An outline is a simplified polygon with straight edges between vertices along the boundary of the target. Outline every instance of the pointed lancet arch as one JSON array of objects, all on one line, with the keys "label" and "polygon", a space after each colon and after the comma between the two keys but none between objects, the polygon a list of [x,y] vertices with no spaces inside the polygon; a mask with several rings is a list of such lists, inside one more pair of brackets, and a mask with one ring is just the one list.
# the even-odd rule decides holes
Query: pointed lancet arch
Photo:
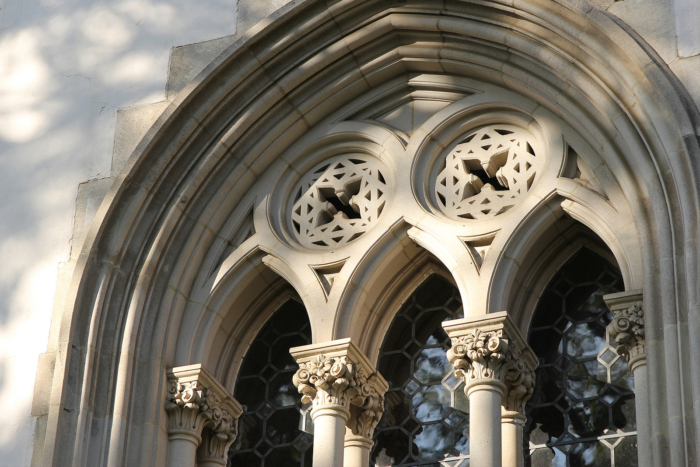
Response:
[{"label": "pointed lancet arch", "polygon": [[541,242],[533,247],[527,254],[522,257],[522,261],[530,265],[528,269],[517,271],[505,303],[513,320],[523,333],[527,335],[534,311],[537,306],[539,298],[558,270],[580,251],[585,248],[619,269],[617,259],[613,253],[597,234],[582,224],[566,216],[562,216],[556,225],[551,225],[541,234]]},{"label": "pointed lancet arch", "polygon": [[625,213],[616,212],[613,207],[589,190],[575,189],[575,193],[559,192],[567,197],[554,192],[535,206],[512,233],[510,237],[497,239],[491,247],[500,252],[495,263],[489,290],[488,310],[492,312],[499,310],[508,310],[512,313],[518,313],[519,308],[515,303],[522,301],[526,277],[534,273],[533,269],[543,255],[550,256],[547,249],[557,248],[563,239],[570,239],[572,231],[577,232],[581,231],[571,227],[573,223],[579,222],[591,230],[583,237],[597,237],[600,243],[614,255],[614,263],[619,265],[627,288],[631,290],[639,287],[643,281],[641,255],[631,216],[625,217]]},{"label": "pointed lancet arch", "polygon": [[382,342],[395,314],[405,300],[431,275],[438,274],[456,287],[453,274],[442,261],[428,251],[412,241],[408,234],[411,225],[401,222],[372,249],[358,265],[349,280],[338,308],[343,311],[336,322],[334,331],[336,336],[345,335],[354,339],[369,358],[376,359]]},{"label": "pointed lancet arch", "polygon": [[[52,383],[38,388],[36,397],[51,401],[45,427],[35,438],[44,465],[163,465],[162,452],[152,449],[162,432],[165,369],[185,323],[200,321],[189,314],[197,276],[212,271],[210,249],[229,238],[222,230],[238,205],[262,191],[268,168],[309,131],[322,133],[337,122],[330,117],[357,96],[408,73],[429,73],[470,78],[523,95],[574,128],[608,166],[633,217],[639,248],[648,323],[650,396],[667,402],[651,406],[653,465],[693,463],[699,420],[692,418],[700,397],[698,349],[690,345],[690,334],[699,331],[691,312],[698,300],[698,181],[700,149],[696,134],[700,117],[681,85],[650,47],[589,0],[525,0],[508,5],[501,1],[346,0],[338,1],[305,0],[288,4],[245,35],[217,58],[171,103],[140,142],[99,209],[79,257],[70,286],[56,308],[48,352],[56,358]],[[256,242],[299,252],[287,239],[263,233],[269,220],[255,208]],[[320,303],[327,301],[308,264],[322,264],[317,259],[301,264]],[[347,324],[328,325],[326,340],[338,329],[351,329]],[[553,223],[559,216],[560,200],[548,211]],[[420,251],[405,233],[396,240]],[[410,138],[428,137],[420,128]],[[497,234],[492,248],[505,243]],[[256,201],[264,205],[265,192]]]}]

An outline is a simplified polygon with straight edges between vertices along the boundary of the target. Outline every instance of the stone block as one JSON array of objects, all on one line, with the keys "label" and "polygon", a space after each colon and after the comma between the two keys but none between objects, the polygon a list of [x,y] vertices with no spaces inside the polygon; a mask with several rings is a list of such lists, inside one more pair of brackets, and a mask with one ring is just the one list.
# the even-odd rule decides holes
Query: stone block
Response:
[{"label": "stone block", "polygon": [[73,234],[71,242],[71,259],[74,260],[80,255],[83,244],[95,215],[106,194],[114,182],[114,178],[109,177],[107,178],[91,180],[79,185],[76,203],[76,209],[74,221]]},{"label": "stone block", "polygon": [[688,58],[681,58],[670,64],[670,67],[686,88],[697,108],[700,109],[700,55]]},{"label": "stone block", "polygon": [[235,42],[238,36],[233,35],[220,38],[173,48],[171,52],[168,79],[166,87],[166,99],[171,102],[177,94],[185,88],[187,84],[228,47]]},{"label": "stone block", "polygon": [[123,108],[118,111],[115,132],[114,146],[111,169],[111,176],[115,177],[119,174],[136,147],[146,133],[163,111],[169,104],[168,100],[139,106]]}]

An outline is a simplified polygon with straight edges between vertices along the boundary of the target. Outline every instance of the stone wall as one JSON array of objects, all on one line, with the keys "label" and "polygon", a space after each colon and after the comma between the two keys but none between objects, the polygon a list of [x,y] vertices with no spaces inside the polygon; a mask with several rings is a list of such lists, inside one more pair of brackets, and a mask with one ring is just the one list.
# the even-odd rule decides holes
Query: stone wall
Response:
[{"label": "stone wall", "polygon": [[[61,306],[62,295],[94,215],[111,183],[144,133],[165,107],[211,60],[256,23],[287,2],[283,0],[202,0],[195,2],[180,0],[82,0],[51,2],[44,0],[7,0],[0,12],[0,192],[3,198],[0,228],[0,414],[0,457],[7,466],[30,466],[34,433],[40,429],[49,401],[33,400],[34,386],[44,384],[42,374],[51,373],[54,349],[46,347],[50,333],[57,332],[51,321],[53,306]],[[700,107],[700,3],[693,0],[595,0],[626,24],[654,48],[685,86],[696,105]]]},{"label": "stone wall", "polygon": [[[48,401],[32,401],[37,371],[51,374],[53,359],[40,355],[46,351],[54,304],[60,302],[62,287],[70,279],[73,265],[94,214],[125,158],[165,105],[161,102],[172,96],[240,33],[286,2],[282,0],[200,0],[196,2],[181,0],[81,0],[50,2],[43,0],[10,0],[2,3],[0,14],[0,186],[2,221],[0,225],[0,408],[0,463],[9,467],[30,465],[36,421],[45,413]],[[186,50],[194,53],[195,59],[182,63],[182,55]],[[180,45],[199,43],[187,49]]]}]

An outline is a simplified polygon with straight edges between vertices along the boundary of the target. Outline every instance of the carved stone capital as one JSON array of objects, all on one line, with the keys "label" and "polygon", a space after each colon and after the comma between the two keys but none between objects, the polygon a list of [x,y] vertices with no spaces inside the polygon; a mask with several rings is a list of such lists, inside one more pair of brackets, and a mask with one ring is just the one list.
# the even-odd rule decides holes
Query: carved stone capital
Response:
[{"label": "carved stone capital", "polygon": [[451,339],[452,345],[447,354],[449,360],[455,368],[455,376],[465,379],[465,391],[476,385],[490,381],[497,381],[505,386],[503,405],[506,410],[524,414],[525,405],[533,393],[535,378],[534,371],[538,364],[537,358],[512,322],[505,311],[482,316],[444,322],[443,327]]},{"label": "carved stone capital", "polygon": [[201,445],[197,456],[204,458],[225,459],[228,449],[237,436],[237,421],[242,412],[242,407],[226,390],[201,364],[174,368],[167,373],[169,390],[164,407],[169,415],[169,425],[168,432],[171,438],[185,436],[189,436]]},{"label": "carved stone capital", "polygon": [[302,396],[302,402],[307,403],[312,402],[314,410],[334,407],[339,408],[350,418],[348,424],[353,433],[357,435],[371,437],[374,429],[382,416],[384,408],[384,395],[388,387],[387,383],[365,356],[348,338],[324,343],[293,348],[289,351],[299,364],[299,369],[293,377],[293,382]]},{"label": "carved stone capital", "polygon": [[359,379],[365,379],[365,383],[361,383],[365,395],[362,404],[358,404],[359,400],[350,407],[351,415],[348,425],[353,435],[366,437],[372,440],[374,431],[382,416],[384,411],[384,395],[388,387],[383,379],[376,372],[368,378],[361,374]]},{"label": "carved stone capital", "polygon": [[213,465],[219,465],[226,466],[229,449],[237,437],[238,431],[238,420],[236,417],[233,421],[231,429],[222,430],[218,431],[214,428],[205,428],[202,435],[202,441],[197,453],[198,466]]},{"label": "carved stone capital", "polygon": [[603,297],[613,316],[613,320],[608,326],[608,332],[615,340],[617,353],[625,358],[632,368],[645,359],[645,334],[643,300],[642,290],[636,290],[607,295]]}]

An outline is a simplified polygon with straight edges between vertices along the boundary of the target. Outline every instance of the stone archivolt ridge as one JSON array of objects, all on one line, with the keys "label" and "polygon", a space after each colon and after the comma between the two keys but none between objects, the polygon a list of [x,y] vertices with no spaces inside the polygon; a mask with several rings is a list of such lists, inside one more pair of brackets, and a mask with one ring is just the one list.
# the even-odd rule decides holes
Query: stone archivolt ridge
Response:
[{"label": "stone archivolt ridge", "polygon": [[[50,347],[63,348],[45,400],[59,401],[49,408],[44,463],[70,464],[74,457],[92,465],[150,464],[161,454],[151,452],[159,436],[157,416],[145,424],[131,406],[162,407],[156,375],[171,365],[208,361],[227,388],[235,384],[236,365],[250,340],[249,331],[264,314],[252,305],[275,302],[268,294],[290,289],[306,306],[318,342],[366,332],[367,347],[380,340],[381,326],[370,326],[374,304],[362,300],[381,296],[388,281],[418,258],[411,240],[430,252],[454,276],[466,308],[477,313],[506,309],[516,284],[517,269],[542,242],[537,238],[566,214],[599,235],[615,254],[630,289],[643,288],[648,297],[667,296],[651,278],[653,271],[694,284],[696,258],[685,237],[672,239],[665,231],[692,239],[697,231],[697,197],[693,172],[699,151],[694,130],[699,116],[653,56],[608,16],[586,3],[523,1],[510,8],[500,2],[390,3],[379,1],[326,3],[310,0],[286,7],[222,54],[172,102],[142,140],[109,194],[87,238]],[[269,196],[282,171],[286,180],[330,156],[316,157],[303,150],[329,136],[352,142],[387,165],[392,201],[385,206],[375,226],[345,245],[342,258],[348,257],[327,298],[310,266],[338,261],[332,251],[303,249],[289,239],[284,205]],[[436,214],[434,194],[423,177],[445,148],[476,127],[505,123],[528,129],[544,148],[535,157],[544,159],[527,198],[498,216],[469,224]],[[431,115],[406,141],[381,125],[342,119],[374,99],[387,98],[395,88],[429,76],[437,88],[455,82],[472,92]],[[650,433],[657,433],[658,456],[683,466],[684,450],[668,441],[668,432],[685,433],[683,417],[669,418],[668,413],[685,414],[681,397],[651,408]],[[596,174],[609,200],[560,174],[567,142]],[[653,331],[676,326],[677,302],[669,299],[648,306],[644,319]],[[215,274],[210,273],[252,204],[255,234],[241,243]],[[458,235],[473,237],[498,231],[477,272]],[[650,379],[691,393],[674,365],[661,369],[649,366]],[[657,345],[652,361],[682,361],[677,345]],[[675,284],[678,304],[696,303],[683,283]],[[79,427],[75,432],[58,434],[63,426]],[[98,386],[115,397],[96,397]],[[120,336],[117,342],[99,340],[102,335]],[[565,31],[597,31],[572,35]],[[133,388],[154,388],[145,394]],[[340,202],[343,190],[333,189]],[[227,349],[212,356],[212,349]]]}]

